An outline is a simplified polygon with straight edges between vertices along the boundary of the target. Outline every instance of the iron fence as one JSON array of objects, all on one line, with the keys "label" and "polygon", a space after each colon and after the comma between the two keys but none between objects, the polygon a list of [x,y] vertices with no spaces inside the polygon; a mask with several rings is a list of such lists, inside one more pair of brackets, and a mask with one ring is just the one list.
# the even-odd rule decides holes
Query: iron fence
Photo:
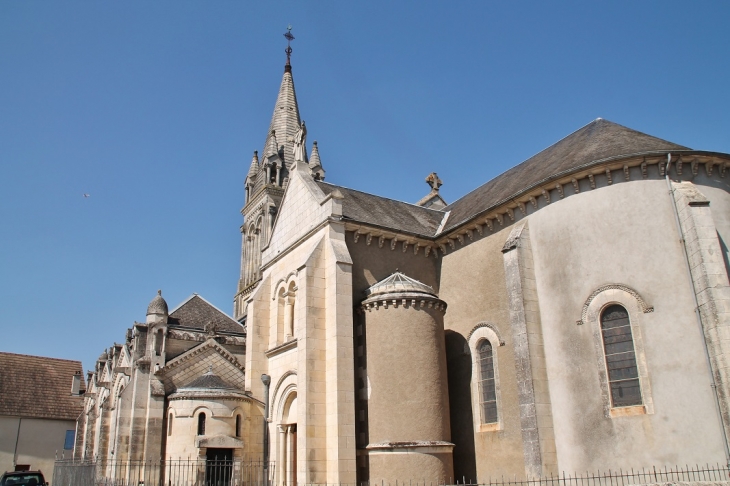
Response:
[{"label": "iron fence", "polygon": [[263,463],[239,460],[194,460],[146,461],[84,461],[58,460],[55,465],[52,486],[444,486],[448,485],[473,486],[627,486],[662,483],[730,482],[730,466],[718,464],[652,467],[624,470],[623,469],[569,474],[565,472],[558,474],[529,479],[514,477],[489,478],[485,481],[473,482],[465,479],[442,481],[405,480],[393,482],[377,481],[366,481],[355,484],[335,483],[323,483],[281,484],[276,482],[275,463],[270,463],[266,469]]},{"label": "iron fence", "polygon": [[[162,461],[122,461],[86,460],[82,461],[64,460],[56,461],[51,485],[56,486],[273,486],[275,463],[269,463],[265,468],[263,462],[255,462],[232,459],[182,459]],[[269,482],[263,481],[268,477]]]}]

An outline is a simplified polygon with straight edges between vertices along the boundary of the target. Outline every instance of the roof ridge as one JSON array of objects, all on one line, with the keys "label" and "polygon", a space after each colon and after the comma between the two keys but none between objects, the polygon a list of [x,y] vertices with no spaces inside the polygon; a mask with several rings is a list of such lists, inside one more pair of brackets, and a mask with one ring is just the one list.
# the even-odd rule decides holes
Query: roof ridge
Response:
[{"label": "roof ridge", "polygon": [[333,187],[340,188],[359,193],[388,200],[397,202],[429,211],[443,215],[445,211],[428,208],[412,203],[407,202],[385,196],[383,196],[351,188],[346,186],[338,185],[323,181],[315,181],[321,184],[326,184]]}]

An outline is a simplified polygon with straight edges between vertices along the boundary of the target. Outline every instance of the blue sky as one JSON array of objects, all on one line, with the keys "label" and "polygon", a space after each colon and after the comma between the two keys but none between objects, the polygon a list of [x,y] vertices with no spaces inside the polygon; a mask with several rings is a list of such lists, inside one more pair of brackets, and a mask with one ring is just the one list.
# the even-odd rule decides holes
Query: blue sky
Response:
[{"label": "blue sky", "polygon": [[0,350],[81,360],[88,369],[106,346],[123,341],[126,328],[145,318],[146,307],[159,287],[172,308],[195,291],[230,314],[239,270],[243,182],[254,149],[261,151],[283,71],[286,25],[293,25],[293,71],[302,118],[307,121],[310,142],[317,139],[328,181],[412,203],[427,193],[426,174],[436,170],[443,181],[442,194],[450,202],[598,117],[697,149],[730,152],[729,42],[725,23],[730,16],[730,2],[615,1],[611,2],[412,2],[199,1],[54,2],[0,1],[0,319]]}]

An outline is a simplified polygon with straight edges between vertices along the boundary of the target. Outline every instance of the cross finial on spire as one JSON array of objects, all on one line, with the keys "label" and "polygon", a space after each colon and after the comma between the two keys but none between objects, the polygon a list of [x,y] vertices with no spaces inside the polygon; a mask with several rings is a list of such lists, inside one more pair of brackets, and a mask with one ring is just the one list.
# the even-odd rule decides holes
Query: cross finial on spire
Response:
[{"label": "cross finial on spire", "polygon": [[285,52],[287,55],[287,61],[286,65],[289,70],[290,68],[290,58],[292,51],[291,44],[290,46],[291,41],[295,39],[295,37],[291,34],[292,26],[288,24],[287,31],[284,35],[284,36],[287,40],[287,49],[286,47]]}]

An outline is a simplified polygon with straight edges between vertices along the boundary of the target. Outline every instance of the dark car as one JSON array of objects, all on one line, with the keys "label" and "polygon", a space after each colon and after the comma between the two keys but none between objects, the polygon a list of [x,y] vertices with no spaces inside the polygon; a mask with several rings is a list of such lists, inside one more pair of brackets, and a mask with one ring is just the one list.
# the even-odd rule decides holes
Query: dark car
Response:
[{"label": "dark car", "polygon": [[40,471],[18,471],[14,472],[5,472],[0,479],[0,486],[46,486],[47,484],[43,475]]}]

